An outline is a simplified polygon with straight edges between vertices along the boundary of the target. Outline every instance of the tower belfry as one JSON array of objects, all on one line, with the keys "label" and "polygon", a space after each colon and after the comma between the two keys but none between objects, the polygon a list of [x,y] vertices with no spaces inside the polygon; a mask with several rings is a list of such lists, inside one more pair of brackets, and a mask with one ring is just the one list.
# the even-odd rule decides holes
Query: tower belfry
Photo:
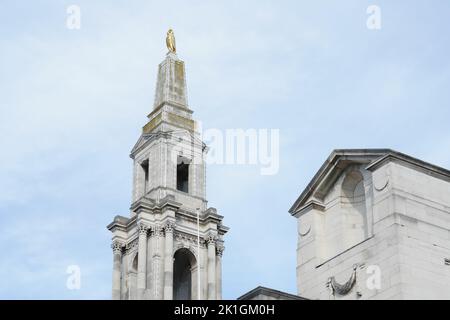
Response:
[{"label": "tower belfry", "polygon": [[201,299],[221,299],[221,260],[223,249],[223,236],[229,229],[222,225],[222,216],[218,215],[215,208],[208,207],[205,192],[206,187],[205,168],[206,146],[202,141],[195,121],[192,117],[193,111],[188,107],[185,70],[184,62],[177,57],[173,32],[169,30],[166,41],[169,51],[164,60],[159,64],[154,106],[140,137],[129,155],[133,160],[133,183],[132,200],[129,217],[117,216],[107,228],[112,232],[113,264],[113,282],[112,295],[114,299],[198,299],[199,293]]}]

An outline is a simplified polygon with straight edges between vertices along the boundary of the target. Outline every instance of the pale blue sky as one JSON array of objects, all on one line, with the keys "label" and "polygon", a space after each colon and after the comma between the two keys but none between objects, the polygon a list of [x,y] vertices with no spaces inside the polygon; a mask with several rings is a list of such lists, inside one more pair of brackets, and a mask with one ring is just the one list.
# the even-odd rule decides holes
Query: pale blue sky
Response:
[{"label": "pale blue sky", "polygon": [[[445,0],[421,1],[158,1],[33,1],[3,0],[0,4],[0,189],[0,298],[110,299],[112,259],[110,236],[106,226],[116,214],[127,215],[131,196],[131,160],[128,156],[152,107],[158,62],[165,58],[165,32],[170,27],[175,30],[179,55],[186,63],[190,106],[205,128],[280,128],[280,172],[273,176],[261,176],[256,166],[209,166],[207,192],[210,205],[216,207],[231,230],[227,236],[223,264],[223,296],[232,299],[259,285],[295,293],[296,239],[296,221],[286,212],[333,148],[381,147],[392,148],[446,168],[450,168],[450,62],[450,3]],[[79,264],[82,274],[81,291],[66,290],[66,266]],[[366,9],[371,3],[381,7],[382,27],[379,31],[368,30]],[[67,30],[66,9],[72,3],[81,7],[81,30]]]}]

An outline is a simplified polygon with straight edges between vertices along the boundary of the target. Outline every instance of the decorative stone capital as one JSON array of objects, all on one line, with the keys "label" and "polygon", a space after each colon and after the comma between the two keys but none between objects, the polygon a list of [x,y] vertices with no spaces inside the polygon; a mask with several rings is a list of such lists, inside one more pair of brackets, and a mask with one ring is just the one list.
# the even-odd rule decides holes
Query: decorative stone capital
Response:
[{"label": "decorative stone capital", "polygon": [[207,242],[209,246],[210,244],[214,245],[218,239],[216,235],[212,233],[209,233],[206,238],[206,242]]},{"label": "decorative stone capital", "polygon": [[154,236],[160,237],[164,235],[163,234],[164,228],[160,225],[155,225],[151,227],[153,237]]},{"label": "decorative stone capital", "polygon": [[168,232],[173,233],[175,227],[175,223],[171,221],[167,221],[164,226],[165,231],[166,233]]},{"label": "decorative stone capital", "polygon": [[144,234],[142,235],[147,235],[148,229],[149,231],[149,226],[143,223],[139,223],[138,227],[139,233],[140,235]]},{"label": "decorative stone capital", "polygon": [[225,248],[223,245],[219,245],[218,247],[217,245],[216,252],[217,256],[222,257],[223,253],[223,252]]},{"label": "decorative stone capital", "polygon": [[125,244],[119,241],[113,241],[112,245],[111,243],[111,247],[113,250],[113,254],[122,254],[123,249]]}]

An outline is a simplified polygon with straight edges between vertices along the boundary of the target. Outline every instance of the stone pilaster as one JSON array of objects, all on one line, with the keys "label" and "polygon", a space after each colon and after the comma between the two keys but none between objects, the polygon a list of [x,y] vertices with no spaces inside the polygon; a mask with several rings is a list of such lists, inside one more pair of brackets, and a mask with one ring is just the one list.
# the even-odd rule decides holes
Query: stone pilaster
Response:
[{"label": "stone pilaster", "polygon": [[147,245],[147,234],[149,227],[141,222],[138,226],[139,235],[138,246],[138,264],[137,287],[137,295],[138,299],[144,299],[144,294],[146,287],[146,275]]},{"label": "stone pilaster", "polygon": [[164,300],[173,300],[173,266],[174,262],[173,261],[173,237],[174,239],[173,230],[175,225],[172,221],[168,221],[165,226],[165,242],[164,265]]},{"label": "stone pilaster", "polygon": [[155,275],[156,267],[155,261],[156,251],[156,240],[155,227],[151,225],[150,229],[149,234],[150,256],[148,270],[149,278],[147,282],[148,283],[149,295],[150,299],[156,299]]},{"label": "stone pilaster", "polygon": [[122,261],[122,252],[124,244],[120,242],[116,241],[114,241],[111,246],[113,250],[113,264],[112,287],[112,299],[115,300],[120,300],[121,288]]},{"label": "stone pilaster", "polygon": [[221,301],[222,297],[222,257],[224,249],[225,249],[224,246],[219,244],[216,249],[217,253],[216,258],[216,299]]},{"label": "stone pilaster", "polygon": [[216,284],[215,286],[216,280],[216,241],[217,239],[215,235],[211,234],[207,236],[207,284],[208,300],[216,300]]},{"label": "stone pilaster", "polygon": [[164,290],[164,263],[163,258],[164,248],[162,244],[163,236],[163,228],[159,225],[153,227],[154,239],[154,243],[155,253],[153,257],[153,262],[154,270],[153,268],[154,286],[154,298],[158,300],[162,300],[164,296],[163,294]]}]

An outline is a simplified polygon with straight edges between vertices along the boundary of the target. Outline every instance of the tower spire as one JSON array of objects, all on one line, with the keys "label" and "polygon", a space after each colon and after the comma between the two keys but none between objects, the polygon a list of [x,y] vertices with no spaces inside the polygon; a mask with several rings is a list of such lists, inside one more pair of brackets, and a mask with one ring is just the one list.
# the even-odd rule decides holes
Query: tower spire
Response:
[{"label": "tower spire", "polygon": [[167,42],[169,51],[164,61],[159,64],[154,106],[142,133],[130,154],[133,161],[133,188],[129,219],[118,215],[108,227],[113,235],[113,299],[193,299],[200,298],[217,299],[221,297],[221,248],[223,248],[223,237],[228,230],[222,223],[223,217],[217,214],[217,210],[208,206],[205,194],[205,158],[207,150],[202,142],[190,109],[187,104],[184,62],[177,58],[173,33],[169,31]]},{"label": "tower spire", "polygon": [[167,104],[178,107],[188,109],[186,88],[185,71],[184,62],[177,57],[176,50],[176,45],[174,33],[172,29],[169,29],[166,36],[166,45],[169,51],[164,61],[159,64],[157,83],[155,95],[154,109],[158,108],[163,104]]},{"label": "tower spire", "polygon": [[154,103],[152,112],[148,116],[149,122],[144,126],[143,131],[145,134],[158,131],[185,130],[191,133],[195,133],[196,127],[195,122],[192,118],[193,111],[188,106],[186,79],[185,70],[185,64],[176,54],[175,39],[171,28],[167,34],[166,43],[169,50],[164,60],[159,64]]},{"label": "tower spire", "polygon": [[155,109],[159,107],[163,104],[168,104],[177,107],[188,109],[185,70],[184,62],[178,58],[174,52],[169,52],[164,60],[159,64],[157,82],[155,96],[154,107]]}]

